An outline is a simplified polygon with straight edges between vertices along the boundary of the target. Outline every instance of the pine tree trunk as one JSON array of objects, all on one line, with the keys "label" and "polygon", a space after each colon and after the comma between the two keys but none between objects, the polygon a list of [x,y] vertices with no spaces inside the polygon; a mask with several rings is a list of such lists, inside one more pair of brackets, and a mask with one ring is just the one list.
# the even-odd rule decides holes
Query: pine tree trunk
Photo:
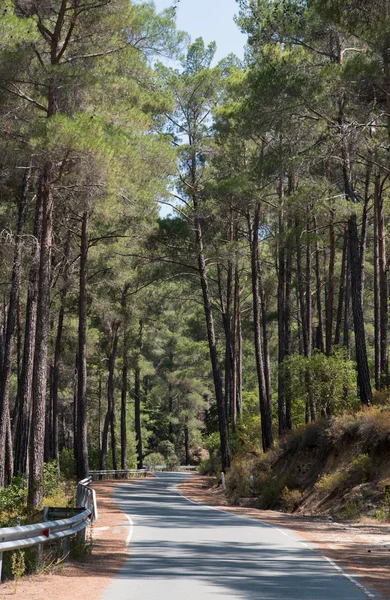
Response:
[{"label": "pine tree trunk", "polygon": [[313,222],[316,236],[315,247],[315,263],[316,285],[316,295],[317,317],[316,342],[316,346],[322,353],[325,350],[324,345],[323,324],[322,301],[321,279],[320,258],[320,254],[318,246],[318,240],[317,221],[315,216]]},{"label": "pine tree trunk", "polygon": [[306,264],[305,287],[306,307],[307,329],[308,356],[311,356],[312,352],[312,296],[311,279],[312,267],[310,237],[310,226],[311,218],[310,214],[311,212],[311,208],[308,204],[307,210],[306,233]]},{"label": "pine tree trunk", "polygon": [[87,409],[87,286],[88,250],[89,246],[88,233],[89,214],[85,211],[82,217],[81,236],[80,259],[79,288],[79,300],[78,315],[79,319],[78,330],[78,384],[77,388],[78,392],[77,403],[77,462],[76,464],[77,476],[79,480],[85,479],[89,475],[88,454]]},{"label": "pine tree trunk", "polygon": [[121,469],[126,471],[127,465],[127,398],[128,376],[128,363],[129,341],[129,333],[127,323],[126,306],[127,308],[127,295],[128,285],[125,285],[122,294],[122,309],[124,313],[123,347],[122,358],[122,378],[121,401]]},{"label": "pine tree trunk", "polygon": [[184,429],[185,449],[185,464],[188,465],[190,464],[190,459],[191,459],[190,455],[189,436],[189,432],[187,424]]},{"label": "pine tree trunk", "polygon": [[381,348],[380,357],[380,363],[381,381],[386,388],[389,383],[388,348],[388,287],[387,270],[386,247],[386,236],[384,210],[384,202],[381,186],[376,190],[375,199],[377,206],[377,222],[378,244],[379,281],[380,291],[379,289],[380,303],[380,344]]},{"label": "pine tree trunk", "polygon": [[330,356],[332,351],[333,327],[333,316],[334,294],[334,283],[335,261],[335,242],[334,219],[334,209],[332,208],[330,212],[329,237],[329,256],[328,279],[328,284],[326,308],[326,352],[327,356]]},{"label": "pine tree trunk", "polygon": [[242,326],[241,303],[241,290],[238,267],[236,271],[236,276],[237,312],[237,348],[236,363],[237,381],[236,404],[238,417],[241,417],[242,413],[242,401],[243,379],[243,349]]},{"label": "pine tree trunk", "polygon": [[280,213],[279,218],[279,242],[278,257],[277,274],[278,278],[277,299],[278,323],[278,427],[279,437],[283,436],[287,430],[286,411],[285,377],[285,373],[282,365],[286,355],[286,325],[285,320],[286,314],[285,307],[285,254],[283,234],[284,234],[283,217]]},{"label": "pine tree trunk", "polygon": [[11,286],[3,354],[3,359],[1,371],[0,400],[0,456],[7,461],[0,460],[0,487],[8,485],[12,479],[13,473],[13,455],[12,440],[7,442],[7,436],[11,430],[10,419],[10,386],[13,358],[14,336],[17,314],[17,309],[21,275],[22,243],[22,237],[26,216],[31,177],[31,167],[26,173],[19,201],[18,220],[16,231]]},{"label": "pine tree trunk", "polygon": [[197,245],[198,255],[198,267],[202,292],[210,355],[218,414],[219,429],[220,435],[222,470],[225,471],[230,465],[230,452],[228,434],[228,423],[224,398],[222,380],[219,367],[217,348],[213,316],[204,251],[202,226],[198,211],[199,211],[198,200],[195,194],[193,195],[194,213],[194,227]]},{"label": "pine tree trunk", "polygon": [[48,353],[48,341],[50,322],[50,299],[53,211],[54,204],[53,191],[53,169],[50,164],[46,164],[43,171],[42,182],[43,203],[42,208],[42,237],[40,251],[39,278],[37,304],[37,326],[35,340],[34,369],[33,378],[33,402],[31,428],[28,501],[29,507],[36,508],[41,505],[43,497],[43,465],[45,425]]},{"label": "pine tree trunk", "polygon": [[348,247],[348,231],[345,227],[341,270],[338,303],[336,323],[335,332],[334,343],[336,346],[340,345],[342,324],[343,318],[343,306],[345,298],[346,282],[347,267]]},{"label": "pine tree trunk", "polygon": [[[292,297],[292,250],[291,237],[292,223],[291,219],[288,219],[288,226],[289,234],[287,246],[286,257],[285,290],[285,357],[290,356],[292,351],[291,334]],[[287,372],[284,379],[286,407],[286,426],[287,430],[291,430],[293,426],[292,413],[291,385],[290,380],[290,374]]]},{"label": "pine tree trunk", "polygon": [[261,319],[263,342],[264,370],[265,385],[268,405],[272,405],[272,397],[271,374],[270,360],[269,339],[267,307],[265,291],[263,285],[261,260],[259,259],[258,265],[259,281],[260,302],[261,306]]},{"label": "pine tree trunk", "polygon": [[135,415],[135,428],[137,448],[137,469],[143,469],[143,454],[142,439],[141,416],[141,376],[140,359],[143,342],[143,322],[141,318],[139,322],[138,349],[138,353],[134,373],[135,380],[134,391]]},{"label": "pine tree trunk", "polygon": [[380,307],[380,287],[379,274],[380,270],[379,263],[379,248],[378,225],[378,215],[377,196],[379,193],[379,175],[377,175],[375,182],[374,220],[374,238],[373,242],[374,248],[374,349],[375,371],[375,387],[378,392],[381,388],[381,346]]},{"label": "pine tree trunk", "polygon": [[107,394],[110,417],[111,435],[111,443],[112,461],[113,469],[117,471],[116,430],[115,398],[114,385],[115,365],[116,361],[119,336],[119,324],[114,325],[114,336],[112,349],[109,361],[109,372],[107,386]]},{"label": "pine tree trunk", "polygon": [[67,237],[64,254],[65,258],[65,262],[63,280],[63,284],[60,293],[60,306],[57,325],[53,365],[52,386],[52,439],[53,457],[56,461],[58,470],[60,469],[59,438],[58,398],[60,374],[60,364],[62,349],[62,341],[65,310],[65,303],[70,283],[69,264],[69,259],[71,243],[71,233],[69,230]]},{"label": "pine tree trunk", "polygon": [[357,224],[357,219],[356,214],[352,214],[349,218],[348,222],[349,242],[349,249],[351,269],[351,279],[352,307],[354,326],[357,369],[358,375],[358,383],[360,395],[360,400],[363,405],[370,406],[372,403],[372,394],[366,347],[365,328],[364,324],[362,291],[361,272],[361,260],[359,248]]},{"label": "pine tree trunk", "polygon": [[28,469],[28,462],[32,400],[32,385],[35,345],[37,310],[38,280],[39,274],[39,250],[41,241],[42,229],[42,196],[41,189],[39,188],[36,202],[34,226],[34,237],[37,245],[32,254],[32,262],[29,275],[26,309],[24,346],[20,382],[18,389],[18,412],[17,427],[15,433],[15,454],[14,469],[16,473],[26,473]]},{"label": "pine tree trunk", "polygon": [[264,366],[261,337],[260,303],[259,298],[259,275],[258,271],[259,251],[259,236],[260,210],[260,205],[256,204],[252,225],[250,219],[248,215],[248,224],[250,233],[251,257],[252,289],[253,314],[254,318],[254,332],[255,350],[259,395],[262,436],[262,444],[264,452],[270,449],[273,445],[272,416],[272,405],[268,402],[265,380]]}]

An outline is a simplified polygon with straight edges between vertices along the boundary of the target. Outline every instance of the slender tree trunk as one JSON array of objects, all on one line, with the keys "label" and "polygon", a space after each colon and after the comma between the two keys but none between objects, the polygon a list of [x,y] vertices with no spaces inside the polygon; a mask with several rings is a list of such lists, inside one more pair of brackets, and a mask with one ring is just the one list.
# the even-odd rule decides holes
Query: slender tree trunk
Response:
[{"label": "slender tree trunk", "polygon": [[376,197],[378,193],[379,176],[377,174],[375,184],[374,220],[374,289],[374,345],[375,367],[375,387],[378,392],[381,388],[381,338],[380,315],[380,287],[379,274],[380,270],[379,263],[379,248],[378,225],[378,214]]},{"label": "slender tree trunk", "polygon": [[188,427],[186,424],[184,429],[185,449],[185,464],[188,465],[190,464],[190,459],[191,459],[190,455],[189,436],[189,432]]},{"label": "slender tree trunk", "polygon": [[322,294],[320,260],[320,254],[318,246],[318,240],[317,221],[315,216],[313,220],[316,238],[315,245],[315,263],[316,285],[316,295],[317,317],[316,343],[316,347],[322,352],[325,350],[324,345],[323,327],[322,298]]},{"label": "slender tree trunk", "polygon": [[18,412],[19,412],[15,434],[15,465],[14,469],[16,473],[25,473],[28,469],[28,462],[30,431],[32,404],[32,383],[35,347],[36,326],[37,314],[37,303],[39,268],[39,253],[42,231],[42,196],[41,189],[39,189],[36,202],[34,226],[34,237],[36,241],[36,247],[32,254],[32,263],[30,268],[26,308],[25,333],[22,366],[20,380],[20,385],[18,388]]},{"label": "slender tree trunk", "polygon": [[[285,294],[285,357],[290,356],[292,351],[291,336],[292,295],[292,250],[291,237],[292,223],[291,219],[288,219],[288,226],[289,234],[286,253]],[[292,406],[291,389],[290,374],[286,372],[284,381],[286,405],[286,426],[287,430],[291,430],[293,426],[292,413]]]},{"label": "slender tree trunk", "polygon": [[369,207],[370,200],[371,196],[370,193],[371,171],[371,165],[369,162],[366,169],[365,190],[363,212],[362,217],[361,236],[360,245],[361,267],[362,295],[363,297],[365,278],[365,261],[366,257],[367,235],[367,230]]},{"label": "slender tree trunk", "polygon": [[222,468],[224,472],[230,465],[230,452],[228,434],[228,422],[226,412],[222,381],[218,361],[217,347],[209,288],[206,264],[204,252],[202,227],[200,218],[198,213],[199,209],[197,196],[193,193],[194,215],[194,227],[198,252],[198,267],[202,291],[210,355],[218,414],[219,429],[220,435]]},{"label": "slender tree trunk", "polygon": [[[363,300],[361,250],[359,243],[357,220],[356,213],[352,213],[348,220],[349,251],[351,282],[352,309],[355,335],[355,344],[359,391],[361,403],[366,406],[370,406],[372,402],[372,393],[366,347],[365,330],[363,312]],[[346,127],[344,114],[346,98],[344,96],[339,103],[339,119],[343,165],[343,173],[345,194],[352,204],[356,203],[357,199],[353,185],[351,160],[346,135]]]},{"label": "slender tree trunk", "polygon": [[143,342],[143,322],[142,318],[139,322],[138,351],[134,372],[135,382],[134,391],[135,413],[135,427],[137,447],[137,465],[138,469],[143,469],[143,455],[142,438],[141,415],[141,375],[140,360]]},{"label": "slender tree trunk", "polygon": [[379,280],[380,289],[379,293],[380,299],[380,343],[381,347],[380,358],[380,363],[381,381],[386,388],[389,383],[388,350],[388,287],[387,270],[386,247],[386,236],[384,210],[384,202],[381,187],[379,187],[375,194],[375,200],[377,207],[377,221],[378,243]]},{"label": "slender tree trunk", "polygon": [[78,341],[78,387],[77,410],[77,442],[78,446],[77,459],[77,476],[79,480],[85,479],[89,473],[88,457],[87,404],[87,300],[88,252],[89,246],[88,235],[89,213],[85,211],[82,217],[81,236],[80,259],[79,288],[79,312]]},{"label": "slender tree trunk", "polygon": [[117,349],[119,337],[119,323],[114,326],[114,336],[112,349],[109,361],[109,372],[107,386],[108,403],[110,416],[111,436],[111,443],[112,461],[113,469],[117,471],[116,432],[116,425],[115,402],[114,381],[116,357],[117,357]]},{"label": "slender tree trunk", "polygon": [[369,406],[372,404],[372,394],[366,347],[366,343],[362,299],[361,265],[358,238],[357,221],[356,213],[349,217],[348,223],[349,239],[349,247],[351,270],[351,280],[352,302],[353,319],[354,323],[355,339],[356,357],[358,377],[358,382],[361,404]]},{"label": "slender tree trunk", "polygon": [[312,292],[311,283],[312,261],[311,253],[310,234],[309,235],[310,230],[311,216],[310,217],[311,209],[309,205],[307,208],[306,235],[306,263],[305,286],[306,307],[307,329],[308,356],[311,356],[312,352]]},{"label": "slender tree trunk", "polygon": [[350,337],[349,333],[350,325],[350,310],[351,288],[351,273],[350,268],[349,247],[347,251],[346,264],[346,282],[345,297],[344,316],[343,339],[343,345],[347,350],[348,357],[350,357]]},{"label": "slender tree trunk", "polygon": [[285,374],[284,370],[282,365],[286,355],[286,326],[285,319],[286,315],[285,308],[285,252],[283,234],[284,236],[283,214],[279,213],[279,242],[277,272],[278,278],[277,299],[278,321],[278,412],[278,421],[279,437],[284,435],[287,429],[286,414]]},{"label": "slender tree trunk", "polygon": [[53,167],[49,164],[45,164],[42,180],[43,203],[42,218],[42,236],[40,252],[39,279],[37,305],[37,325],[35,343],[33,383],[33,402],[31,431],[29,477],[28,504],[31,508],[36,508],[41,505],[43,497],[43,466],[46,399],[48,355],[48,341],[50,321],[50,299],[53,211],[54,204],[53,191]]},{"label": "slender tree trunk", "polygon": [[268,327],[268,321],[266,297],[263,285],[262,268],[261,260],[259,259],[258,267],[259,277],[259,286],[261,310],[261,320],[263,340],[264,371],[265,385],[268,405],[272,405],[272,397],[271,376],[270,357],[269,342],[268,338],[269,334]]},{"label": "slender tree trunk", "polygon": [[60,374],[60,365],[62,349],[62,342],[65,308],[65,303],[70,283],[69,264],[69,259],[71,243],[71,233],[69,230],[65,247],[65,262],[63,279],[63,283],[60,294],[60,306],[58,318],[53,364],[52,387],[52,438],[53,456],[57,463],[58,471],[60,468],[59,442],[58,411],[58,398]]},{"label": "slender tree trunk", "polygon": [[9,441],[9,432],[11,431],[10,412],[10,401],[9,399],[13,357],[14,336],[17,314],[17,308],[21,276],[22,242],[21,237],[24,229],[31,178],[31,168],[27,171],[24,181],[19,201],[18,220],[16,232],[11,286],[5,338],[1,374],[0,397],[0,457],[6,457],[6,462],[0,459],[0,487],[10,484],[13,474],[13,458],[12,437]]},{"label": "slender tree trunk", "polygon": [[334,343],[336,346],[340,345],[342,324],[343,318],[343,306],[345,298],[346,282],[347,267],[348,249],[348,231],[345,227],[341,270],[337,314],[335,332]]},{"label": "slender tree trunk", "polygon": [[121,469],[124,470],[127,468],[127,399],[128,375],[128,363],[129,341],[129,332],[127,322],[127,316],[126,312],[127,306],[127,298],[128,284],[126,284],[122,292],[122,305],[124,325],[123,334],[122,373],[121,405]]},{"label": "slender tree trunk", "polygon": [[237,414],[240,418],[242,414],[242,401],[243,379],[243,347],[242,326],[241,303],[241,289],[238,269],[237,267],[236,276],[237,312],[237,354],[236,358],[237,364],[236,368],[237,376],[237,389],[236,396]]},{"label": "slender tree trunk", "polygon": [[329,256],[327,300],[326,305],[326,354],[330,356],[332,349],[333,327],[333,317],[334,295],[334,283],[335,261],[335,242],[334,219],[334,208],[332,208],[330,212],[329,237]]},{"label": "slender tree trunk", "polygon": [[265,380],[263,356],[261,338],[260,304],[259,297],[259,275],[258,271],[259,251],[259,236],[260,210],[260,205],[256,204],[254,215],[252,225],[248,214],[248,224],[250,235],[251,249],[252,293],[254,323],[255,351],[259,393],[263,451],[269,450],[273,445],[272,416],[272,405],[268,402]]},{"label": "slender tree trunk", "polygon": [[299,306],[302,335],[303,347],[303,352],[304,356],[309,357],[310,353],[310,349],[308,327],[308,321],[306,307],[307,309],[307,302],[305,302],[305,289],[302,270],[302,255],[300,235],[301,228],[298,221],[296,221],[296,233],[297,237],[296,242],[297,264],[297,286]]}]

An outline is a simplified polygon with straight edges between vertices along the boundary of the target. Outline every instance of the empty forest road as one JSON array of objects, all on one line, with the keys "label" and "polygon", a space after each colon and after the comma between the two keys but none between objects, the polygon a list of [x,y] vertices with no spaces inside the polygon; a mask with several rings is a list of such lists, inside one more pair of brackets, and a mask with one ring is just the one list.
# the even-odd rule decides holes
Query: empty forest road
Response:
[{"label": "empty forest road", "polygon": [[305,541],[292,531],[279,529],[265,523],[217,510],[205,505],[193,503],[181,495],[176,486],[189,476],[184,474],[162,473],[155,479],[144,480],[129,486],[120,484],[115,488],[114,499],[129,518],[130,526],[128,559],[116,578],[103,593],[102,600],[211,600],[235,598],[245,600],[360,600],[380,597],[358,587]]}]

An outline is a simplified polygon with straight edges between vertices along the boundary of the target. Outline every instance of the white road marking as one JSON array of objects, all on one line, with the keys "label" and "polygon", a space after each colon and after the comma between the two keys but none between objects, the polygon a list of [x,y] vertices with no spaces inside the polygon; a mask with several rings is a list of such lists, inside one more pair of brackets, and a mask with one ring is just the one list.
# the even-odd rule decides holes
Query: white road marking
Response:
[{"label": "white road marking", "polygon": [[129,546],[134,532],[134,523],[132,519],[129,515],[125,513],[127,518],[129,522],[129,532],[126,541],[126,545]]}]

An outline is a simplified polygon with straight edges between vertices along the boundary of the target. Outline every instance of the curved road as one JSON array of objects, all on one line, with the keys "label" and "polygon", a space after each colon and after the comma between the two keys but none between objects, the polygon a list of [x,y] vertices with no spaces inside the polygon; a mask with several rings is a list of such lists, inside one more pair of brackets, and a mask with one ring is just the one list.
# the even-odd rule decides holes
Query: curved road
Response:
[{"label": "curved road", "polygon": [[129,558],[117,577],[102,596],[102,600],[216,600],[232,598],[246,600],[363,600],[380,597],[359,588],[297,535],[289,530],[283,530],[249,518],[238,516],[189,501],[179,493],[176,485],[189,477],[184,474],[162,473],[155,479],[148,479],[132,485],[117,485],[114,494],[115,500],[128,517],[131,525]]}]

